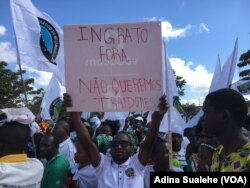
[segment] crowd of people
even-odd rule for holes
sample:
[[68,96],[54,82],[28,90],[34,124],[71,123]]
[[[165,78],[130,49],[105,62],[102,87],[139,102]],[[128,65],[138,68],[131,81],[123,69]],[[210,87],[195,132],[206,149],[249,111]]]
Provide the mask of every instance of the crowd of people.
[[[83,119],[80,112],[69,112],[67,117],[60,119],[56,122],[40,126],[40,132],[32,134],[31,127],[36,118],[28,108],[2,109],[0,113],[0,187],[32,187],[51,188],[62,187],[66,188],[125,187],[150,188],[150,172],[250,172],[250,155],[249,124],[248,108],[244,98],[241,94],[231,89],[226,88],[207,94],[203,106],[204,115],[200,119],[195,126],[186,128],[182,134],[178,132],[165,133],[159,132],[159,127],[163,118],[169,107],[165,95],[159,99],[158,110],[152,113],[151,121],[147,122],[147,118],[139,113],[127,118],[123,127],[116,121],[107,120],[103,121],[100,113],[93,114],[89,119]],[[72,100],[70,95],[64,93],[63,104],[67,108],[78,102]],[[186,138],[189,144],[184,144]]]

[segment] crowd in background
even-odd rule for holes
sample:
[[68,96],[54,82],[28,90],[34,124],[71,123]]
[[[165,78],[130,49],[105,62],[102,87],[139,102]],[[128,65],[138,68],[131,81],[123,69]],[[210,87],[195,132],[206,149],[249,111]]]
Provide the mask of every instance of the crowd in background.
[[[203,107],[204,114],[196,125],[183,129],[183,134],[176,132],[167,133],[159,132],[159,125],[168,108],[165,96],[161,98],[159,104],[159,110],[153,113],[151,121],[147,121],[147,114],[131,114],[126,119],[122,127],[119,120],[108,120],[102,121],[103,113],[92,113],[88,119],[82,119],[80,112],[70,112],[67,117],[58,119],[55,123],[51,121],[23,122],[17,122],[23,117],[2,109],[0,116],[0,186],[15,185],[15,177],[20,185],[33,185],[33,187],[51,188],[58,187],[78,187],[82,188],[89,187],[149,187],[150,172],[164,171],[169,172],[225,172],[229,171],[244,172],[250,172],[250,143],[249,139],[250,123],[250,118],[247,114],[248,110],[246,103],[242,95],[232,89],[221,89],[207,95]],[[69,95],[64,94],[64,105],[69,108],[74,102]],[[7,120],[11,114],[14,121]],[[171,165],[168,158],[171,152],[171,160]],[[171,143],[172,152],[168,150]],[[17,178],[18,173],[24,173]],[[27,130],[31,127],[31,133]],[[23,126],[27,124],[31,126]]]

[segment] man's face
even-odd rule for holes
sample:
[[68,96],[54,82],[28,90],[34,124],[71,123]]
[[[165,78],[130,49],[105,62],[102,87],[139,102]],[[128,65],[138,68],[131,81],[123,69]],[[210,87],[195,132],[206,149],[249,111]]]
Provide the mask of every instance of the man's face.
[[103,134],[111,136],[112,135],[111,128],[108,126],[103,126],[102,131]]
[[181,145],[183,141],[183,138],[181,134],[176,133],[172,133],[172,147],[173,151],[178,152],[181,150]]
[[63,126],[62,126],[59,124],[58,124],[54,127],[53,132],[53,133],[59,140],[61,138],[66,134],[64,129]]
[[141,129],[143,126],[143,121],[139,120],[137,120],[135,119],[133,124],[133,128],[134,130]]
[[57,153],[58,149],[55,144],[54,142],[54,138],[51,136],[44,136],[41,140],[39,147],[40,157],[43,158],[49,159],[51,158]]
[[128,136],[121,134],[117,134],[113,139],[111,143],[111,154],[113,159],[116,163],[121,164],[123,163],[130,157],[132,150],[130,139],[129,140]]

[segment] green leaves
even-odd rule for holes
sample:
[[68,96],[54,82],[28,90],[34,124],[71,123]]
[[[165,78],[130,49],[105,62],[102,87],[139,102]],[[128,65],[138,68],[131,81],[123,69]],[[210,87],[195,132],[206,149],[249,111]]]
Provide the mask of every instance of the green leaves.
[[[33,78],[26,79],[25,78],[23,84],[22,82],[20,73],[22,72],[23,76],[26,72],[25,70],[15,72],[7,68],[8,64],[4,61],[0,61],[0,81],[1,79],[0,86],[0,108],[7,108],[12,107],[27,106],[26,103],[24,95],[25,90],[27,95],[31,97],[28,98],[33,98],[35,94],[36,95],[42,95],[43,91],[43,89],[41,89],[35,90],[33,86],[34,82]],[[28,101],[28,107],[32,107],[33,104],[34,106],[33,100],[29,100],[31,101]],[[38,113],[40,106],[40,103],[37,111]],[[42,98],[42,96],[39,97]],[[25,85],[25,89],[24,88]]]

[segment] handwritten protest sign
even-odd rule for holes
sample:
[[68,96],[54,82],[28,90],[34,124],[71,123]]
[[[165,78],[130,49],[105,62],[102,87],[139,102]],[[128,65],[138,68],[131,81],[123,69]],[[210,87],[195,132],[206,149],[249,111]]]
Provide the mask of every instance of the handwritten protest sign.
[[161,26],[161,22],[144,22],[140,23],[119,24],[97,25],[82,25],[64,26],[65,71],[66,91],[71,95],[73,102],[73,106],[68,111],[98,111],[103,112],[107,111],[111,112],[116,111],[134,111],[153,110],[157,109],[159,98],[163,93],[162,53]]

